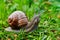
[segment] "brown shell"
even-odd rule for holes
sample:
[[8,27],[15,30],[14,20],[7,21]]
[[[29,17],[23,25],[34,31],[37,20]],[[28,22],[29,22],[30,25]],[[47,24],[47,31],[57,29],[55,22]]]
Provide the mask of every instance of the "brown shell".
[[28,19],[26,17],[25,13],[24,13],[21,11],[16,11],[12,13],[8,18],[8,22],[12,29],[21,29],[19,28],[23,27],[28,24]]

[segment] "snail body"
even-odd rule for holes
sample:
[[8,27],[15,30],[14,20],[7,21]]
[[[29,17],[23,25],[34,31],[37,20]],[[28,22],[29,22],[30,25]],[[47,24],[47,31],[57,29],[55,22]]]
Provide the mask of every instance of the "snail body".
[[[26,31],[25,32],[30,32],[34,30],[37,29],[38,26],[38,24],[40,20],[39,19],[41,18],[39,18],[40,15],[39,14],[38,15],[36,15],[32,19],[31,21],[28,21],[28,18],[26,17],[25,13],[22,12],[22,11],[16,11],[12,13],[11,15],[8,17],[8,22],[10,26],[10,28],[7,28],[8,30],[7,31],[10,29],[11,29],[11,30],[14,29],[14,30],[19,30],[21,28]],[[12,28],[12,29],[11,28]]]
[[40,14],[33,16],[32,20],[29,22],[25,29],[26,29],[25,32],[31,32],[37,29],[38,27],[38,25],[40,21]]

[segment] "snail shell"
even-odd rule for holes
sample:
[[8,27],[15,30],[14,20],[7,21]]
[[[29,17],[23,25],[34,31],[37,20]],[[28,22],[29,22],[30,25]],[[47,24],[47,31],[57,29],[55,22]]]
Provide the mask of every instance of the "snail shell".
[[14,11],[8,18],[8,22],[12,29],[21,29],[19,28],[23,27],[28,24],[28,20],[24,12],[20,11]]

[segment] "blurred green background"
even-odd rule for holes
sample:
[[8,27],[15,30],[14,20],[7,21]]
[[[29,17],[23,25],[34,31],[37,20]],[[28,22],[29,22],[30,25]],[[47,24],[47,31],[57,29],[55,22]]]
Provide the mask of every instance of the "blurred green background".
[[[0,0],[0,40],[60,40],[60,0]],[[31,33],[25,33],[22,31],[18,33],[10,32],[6,32],[4,29],[9,26],[7,22],[7,19],[10,14],[15,11],[18,10],[25,12],[29,20],[34,16],[34,13],[38,14],[39,10],[42,15],[40,17],[40,22],[38,26],[38,29],[35,31]],[[44,10],[44,14],[43,12]]]

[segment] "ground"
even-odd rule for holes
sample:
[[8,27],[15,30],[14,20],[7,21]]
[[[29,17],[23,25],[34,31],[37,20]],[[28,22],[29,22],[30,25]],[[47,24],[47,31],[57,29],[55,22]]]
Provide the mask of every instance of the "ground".
[[[21,0],[0,0],[0,40],[60,40],[60,1],[58,0],[23,0],[25,1]],[[41,15],[40,16],[40,22],[38,26],[38,29],[33,32],[29,33],[25,33],[21,30],[22,31],[18,33],[10,32],[5,31],[4,29],[9,26],[7,20],[8,16],[14,11],[15,11],[18,10],[25,12],[29,20],[33,17],[34,14],[38,14],[39,11]]]

